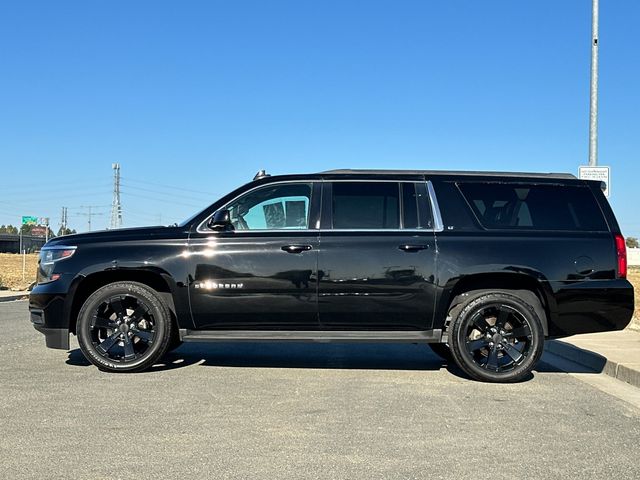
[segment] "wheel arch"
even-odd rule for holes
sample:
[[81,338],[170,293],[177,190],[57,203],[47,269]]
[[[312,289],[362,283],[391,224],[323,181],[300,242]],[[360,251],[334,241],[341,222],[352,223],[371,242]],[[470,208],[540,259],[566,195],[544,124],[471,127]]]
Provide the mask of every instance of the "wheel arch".
[[76,320],[81,307],[89,296],[98,289],[108,284],[120,281],[131,281],[143,284],[155,290],[167,304],[172,316],[172,321],[177,323],[177,316],[175,304],[167,275],[161,272],[144,269],[138,269],[122,268],[96,272],[83,276],[78,277],[72,288],[70,299],[67,303],[67,317],[69,321],[69,332],[76,335]]
[[[542,323],[545,336],[549,335],[549,326],[554,310],[553,297],[546,291],[542,282],[535,278],[526,274],[497,272],[495,273],[484,273],[467,275],[460,278],[455,282],[447,286],[441,297],[437,310],[438,318],[442,319],[442,326],[444,330],[447,316],[450,309],[464,294],[473,292],[474,297],[490,292],[500,291],[507,293],[515,293],[523,296],[532,295],[532,303],[539,302],[539,306],[533,305]],[[433,327],[438,328],[438,324]]]

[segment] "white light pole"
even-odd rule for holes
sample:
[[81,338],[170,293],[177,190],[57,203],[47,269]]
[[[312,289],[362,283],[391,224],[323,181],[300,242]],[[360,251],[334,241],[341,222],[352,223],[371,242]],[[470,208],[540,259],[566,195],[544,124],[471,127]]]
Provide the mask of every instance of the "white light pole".
[[589,141],[589,166],[597,166],[597,160],[598,154],[597,150],[598,144],[597,132],[598,114],[598,54],[599,0],[592,0],[592,32],[591,55],[591,77],[590,100],[590,118]]

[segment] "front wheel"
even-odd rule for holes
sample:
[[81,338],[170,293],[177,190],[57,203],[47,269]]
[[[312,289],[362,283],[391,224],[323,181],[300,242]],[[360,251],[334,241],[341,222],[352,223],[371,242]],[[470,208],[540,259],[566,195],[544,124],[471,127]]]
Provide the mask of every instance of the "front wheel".
[[528,376],[542,355],[544,339],[544,334],[541,322],[533,306],[518,296],[505,293],[489,293],[474,299],[462,308],[451,324],[449,341],[452,355],[460,368],[471,377],[481,381],[502,383],[519,381]]
[[80,348],[87,359],[101,370],[113,372],[127,372],[142,371],[156,363],[166,352],[171,340],[171,318],[169,309],[158,294],[146,285],[135,282],[116,282],[102,287],[92,294],[84,303],[79,313],[76,330]]

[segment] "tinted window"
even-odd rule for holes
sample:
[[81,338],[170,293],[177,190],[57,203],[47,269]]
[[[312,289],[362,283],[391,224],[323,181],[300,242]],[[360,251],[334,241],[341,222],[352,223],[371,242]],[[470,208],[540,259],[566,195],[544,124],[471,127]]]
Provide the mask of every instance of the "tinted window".
[[267,186],[252,191],[231,202],[226,208],[230,211],[232,224],[236,230],[275,229],[307,229],[311,190],[311,184],[297,184],[292,183]]
[[418,197],[417,197],[415,184],[411,183],[402,183],[401,186],[402,192],[403,228],[413,229],[418,228],[419,224],[418,219]]
[[444,230],[468,231],[477,229],[476,223],[473,218],[472,214],[467,206],[465,201],[455,183],[451,182],[443,182],[433,180],[433,185],[444,225]]
[[333,220],[333,228],[340,229],[399,229],[399,183],[388,182],[384,183],[366,182],[337,182],[332,184],[333,194],[332,202]]
[[459,187],[480,221],[486,228],[497,229],[512,229],[601,231],[607,229],[601,212],[591,192],[587,187],[575,186],[519,184],[489,183],[460,183]]

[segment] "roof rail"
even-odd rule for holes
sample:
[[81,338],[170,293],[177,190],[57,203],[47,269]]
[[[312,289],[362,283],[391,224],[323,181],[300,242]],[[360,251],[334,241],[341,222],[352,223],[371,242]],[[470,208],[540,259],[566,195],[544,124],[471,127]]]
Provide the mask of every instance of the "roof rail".
[[367,174],[408,175],[412,174],[429,175],[448,175],[471,176],[517,177],[540,178],[577,179],[575,175],[568,173],[551,173],[529,172],[507,172],[485,171],[456,171],[434,170],[403,170],[381,169],[335,169],[324,171],[318,173],[325,174]]

